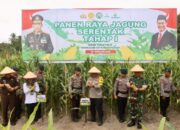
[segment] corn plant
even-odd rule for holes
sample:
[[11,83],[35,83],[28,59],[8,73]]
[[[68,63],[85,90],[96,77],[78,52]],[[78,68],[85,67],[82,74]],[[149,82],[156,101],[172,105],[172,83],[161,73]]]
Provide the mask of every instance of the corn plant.
[[[82,74],[84,78],[84,85],[88,77],[88,70],[93,66],[97,66],[101,70],[101,74],[104,78],[103,94],[105,98],[105,102],[106,108],[110,111],[107,113],[111,115],[114,109],[115,102],[113,98],[113,85],[115,80],[119,73],[119,68],[128,68],[129,70],[136,64],[127,62],[125,63],[117,63],[111,60],[107,60],[106,63],[100,63],[102,64],[94,63],[91,59],[87,59],[84,63],[80,63],[76,64],[72,63],[66,64],[56,64],[49,61],[45,64],[44,63],[45,69],[45,77],[46,83],[48,87],[47,99],[46,108],[47,112],[52,108],[53,112],[57,115],[62,114],[68,114],[70,110],[70,100],[68,90],[69,78],[74,72],[75,66],[79,66],[82,70]],[[159,111],[159,78],[163,73],[163,69],[166,67],[171,67],[173,71],[172,75],[175,85],[180,88],[179,76],[180,78],[180,54],[178,54],[178,60],[175,62],[170,61],[166,63],[156,63],[152,62],[148,63],[139,63],[145,70],[143,77],[147,80],[148,88],[145,94],[145,99],[144,104],[146,112],[152,109]],[[21,57],[21,54],[18,52],[12,55],[7,53],[2,55],[5,56],[0,58],[0,69],[6,66],[17,66],[19,69],[19,74],[24,75],[27,71],[31,70],[32,71],[36,71],[39,64],[41,64],[38,58],[36,56],[28,62],[24,62]],[[176,102],[180,95],[174,94],[171,99],[171,105],[176,109],[180,107]],[[129,73],[128,77],[132,76],[132,73]],[[88,94],[85,95],[88,96]]]
[[[166,118],[164,117],[163,117],[160,122],[159,126],[157,130],[164,130],[165,128],[166,125],[168,129],[169,130],[175,130],[175,128],[168,122],[166,122]],[[143,124],[142,125],[143,130],[148,130]]]

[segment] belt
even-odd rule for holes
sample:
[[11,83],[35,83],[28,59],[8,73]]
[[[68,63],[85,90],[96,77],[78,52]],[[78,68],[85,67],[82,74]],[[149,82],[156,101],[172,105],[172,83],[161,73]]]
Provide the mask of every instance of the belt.
[[73,87],[72,89],[78,89],[79,90],[83,88],[77,88]]
[[164,91],[164,92],[169,94],[171,91]]
[[128,91],[117,91],[117,93],[126,94],[128,94]]

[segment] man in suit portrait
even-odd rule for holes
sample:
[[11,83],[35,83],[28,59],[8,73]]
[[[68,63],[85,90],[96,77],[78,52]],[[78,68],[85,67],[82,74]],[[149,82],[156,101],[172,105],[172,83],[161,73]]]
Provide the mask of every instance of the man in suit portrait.
[[32,32],[28,34],[27,35],[25,39],[26,43],[26,45],[34,50],[42,50],[46,52],[47,53],[52,53],[53,51],[53,47],[50,36],[49,34],[45,33],[42,31],[42,27],[43,17],[40,15],[34,15],[32,18],[32,24],[33,32]]
[[176,50],[177,44],[177,40],[174,34],[173,34],[167,30],[167,20],[165,15],[159,15],[157,18],[157,27],[159,31],[152,36],[151,44],[150,48],[151,50],[155,49],[159,51],[160,50],[169,45],[173,48],[175,48]]

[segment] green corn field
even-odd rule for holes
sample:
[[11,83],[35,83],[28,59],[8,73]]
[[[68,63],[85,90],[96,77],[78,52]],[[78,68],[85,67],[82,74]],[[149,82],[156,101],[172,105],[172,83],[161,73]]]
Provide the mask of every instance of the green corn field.
[[[124,67],[129,69],[135,65],[134,63],[116,63],[113,61],[107,60],[106,63],[99,64],[95,63],[88,58],[84,63],[74,64],[57,64],[48,62],[44,64],[46,77],[45,77],[48,88],[46,111],[48,111],[52,108],[56,116],[57,115],[62,114],[62,115],[70,113],[70,98],[68,92],[68,84],[70,76],[73,74],[75,66],[79,66],[82,70],[82,74],[84,77],[84,82],[86,82],[88,75],[88,71],[92,66],[96,66],[100,69],[102,73],[101,73],[104,78],[103,94],[104,94],[105,109],[107,110],[107,114],[113,114],[115,107],[115,101],[113,98],[113,85],[115,80],[119,73],[119,69]],[[180,87],[179,76],[180,78],[180,53],[177,61],[172,62],[170,61],[166,63],[145,63],[139,64],[146,70],[144,76],[147,82],[148,86],[145,96],[145,101],[144,103],[147,108],[145,108],[145,112],[152,110],[159,111],[159,78],[163,73],[163,69],[166,67],[171,67],[173,71],[173,79],[176,87]],[[3,54],[0,60],[0,69],[6,66],[17,66],[19,69],[19,75],[23,75],[29,70],[36,71],[40,63],[40,61],[36,57],[27,63],[22,60],[20,53],[15,55],[10,55],[9,53]],[[171,104],[172,108],[178,110],[179,106],[177,102],[179,95],[174,93],[171,99]],[[133,75],[129,72],[129,76]]]

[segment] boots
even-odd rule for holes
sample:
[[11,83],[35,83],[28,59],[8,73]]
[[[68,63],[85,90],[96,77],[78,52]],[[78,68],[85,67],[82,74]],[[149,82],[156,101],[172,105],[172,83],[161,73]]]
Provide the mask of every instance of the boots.
[[102,119],[98,122],[98,126],[102,126],[103,124],[103,120]]
[[137,128],[140,129],[142,129],[141,120],[138,120],[137,124]]
[[131,120],[128,124],[127,126],[130,127],[134,126],[136,123],[135,124],[135,119],[131,119]]

